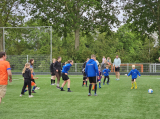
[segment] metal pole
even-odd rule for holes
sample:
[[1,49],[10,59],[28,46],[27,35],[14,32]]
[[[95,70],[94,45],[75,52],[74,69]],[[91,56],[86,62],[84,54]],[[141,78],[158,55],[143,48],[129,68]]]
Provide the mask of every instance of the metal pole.
[[5,36],[4,31],[5,33],[5,28],[3,26],[3,52],[5,52]]
[[50,40],[50,65],[52,62],[52,25],[50,28],[50,35],[51,33]]
[[28,54],[27,56],[27,64],[28,62]]

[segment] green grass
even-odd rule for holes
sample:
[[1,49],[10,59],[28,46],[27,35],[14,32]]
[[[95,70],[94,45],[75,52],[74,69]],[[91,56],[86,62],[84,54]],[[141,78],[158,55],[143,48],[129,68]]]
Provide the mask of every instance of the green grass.
[[[72,93],[66,92],[67,91],[62,92],[54,86],[50,85],[50,75],[38,75],[39,79],[36,80],[37,85],[42,89],[36,91],[33,98],[28,98],[28,91],[23,97],[19,97],[23,85],[23,81],[21,75],[13,75],[13,82],[9,84],[7,88],[7,92],[5,97],[0,105],[0,119],[30,119],[28,118],[37,119],[98,119],[156,119],[160,119],[160,92],[159,94],[160,86],[160,81],[159,76],[143,76],[137,79],[138,90],[133,89],[133,90],[130,89],[131,85],[131,78],[129,77],[121,76],[121,80],[117,81],[115,80],[115,76],[110,76],[111,80],[110,85],[102,85],[101,89],[98,88],[97,92],[98,96],[97,97],[93,96],[88,97],[88,87],[81,87],[82,81],[82,76],[70,76],[71,82],[71,87]],[[148,94],[148,89],[153,88],[153,94]],[[66,91],[67,86],[63,87]]]

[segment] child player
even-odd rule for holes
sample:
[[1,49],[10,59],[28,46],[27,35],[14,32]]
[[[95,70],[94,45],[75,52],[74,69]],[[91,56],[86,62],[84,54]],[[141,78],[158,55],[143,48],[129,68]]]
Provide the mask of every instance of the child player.
[[132,85],[131,89],[133,89],[134,88],[134,84],[135,84],[135,89],[137,89],[137,85],[136,80],[138,74],[140,78],[140,76],[141,76],[138,70],[136,68],[135,70],[135,65],[132,65],[132,69],[127,76],[133,75],[132,76]]
[[82,68],[83,79],[82,86],[83,87],[86,82],[86,88],[87,86],[87,77],[85,71],[86,64],[89,60],[89,58],[87,58],[87,60],[83,63]]
[[99,72],[99,77],[97,81],[99,82],[99,88],[101,88],[101,82],[102,74],[100,70],[100,67],[98,68]]
[[107,82],[108,86],[109,84],[109,74],[110,70],[109,69],[109,65],[106,65],[106,69],[103,70],[104,77],[103,86],[105,83],[106,77],[108,79]]
[[62,88],[64,87],[67,82],[68,84],[67,83],[68,88],[68,92],[72,92],[70,89],[70,80],[68,76],[68,72],[70,69],[70,68],[73,64],[73,60],[68,60],[68,63],[67,64],[63,66],[62,73],[62,78],[64,81],[60,89],[62,90],[60,91],[66,91]]
[[31,73],[30,68],[29,70],[30,64],[28,63],[26,63],[24,68],[22,72],[24,79],[24,83],[20,96],[21,98],[23,94],[24,96],[24,91],[27,85],[28,85],[29,95],[29,97],[33,97],[33,95],[31,95]]
[[53,57],[53,61],[51,65],[50,66],[51,78],[51,85],[55,85],[55,80],[56,76],[55,75],[55,71],[53,66],[56,61],[55,57],[54,59]]

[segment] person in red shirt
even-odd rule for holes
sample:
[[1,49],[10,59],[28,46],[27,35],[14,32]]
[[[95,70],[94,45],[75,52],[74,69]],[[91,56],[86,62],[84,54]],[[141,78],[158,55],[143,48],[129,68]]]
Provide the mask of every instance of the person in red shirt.
[[11,64],[7,61],[6,60],[7,56],[5,52],[0,52],[0,104],[2,100],[2,97],[3,99],[6,93],[6,90],[8,82],[8,78],[9,76],[9,81],[12,82],[12,75],[10,65]]

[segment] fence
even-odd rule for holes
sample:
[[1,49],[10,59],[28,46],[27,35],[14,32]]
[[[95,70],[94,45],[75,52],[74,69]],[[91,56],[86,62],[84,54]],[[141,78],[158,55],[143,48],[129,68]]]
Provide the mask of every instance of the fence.
[[[29,59],[33,58],[35,60],[34,65],[34,72],[37,74],[50,74],[49,72],[51,71],[49,70],[50,64],[50,55],[9,55],[8,54],[7,59],[10,63],[12,70],[13,74],[21,74],[22,69],[24,68],[24,64],[29,61]],[[160,74],[160,63],[137,63],[139,64],[131,63],[122,63],[120,68],[120,72],[121,74],[125,74],[129,72],[132,68],[132,64],[136,65],[136,69],[137,69],[142,73],[140,74],[151,75],[156,75]],[[70,69],[70,74],[72,74],[81,75],[82,67],[83,63],[74,63],[74,64]],[[110,68],[111,72],[110,74],[114,74],[114,68],[111,66]]]

